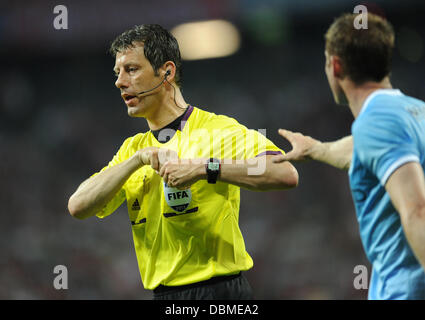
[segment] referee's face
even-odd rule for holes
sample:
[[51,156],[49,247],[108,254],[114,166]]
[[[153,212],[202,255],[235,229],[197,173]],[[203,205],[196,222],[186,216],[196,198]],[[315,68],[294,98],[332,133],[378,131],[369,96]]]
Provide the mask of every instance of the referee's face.
[[149,90],[157,85],[160,80],[159,76],[155,76],[154,71],[150,63],[145,57],[144,52],[143,45],[136,45],[135,47],[131,47],[116,54],[114,70],[117,78],[115,83],[116,87],[120,89],[122,98],[127,106],[129,116],[134,117],[146,117],[153,112],[155,105],[161,101],[160,94],[162,86],[144,95],[138,95],[140,92]]

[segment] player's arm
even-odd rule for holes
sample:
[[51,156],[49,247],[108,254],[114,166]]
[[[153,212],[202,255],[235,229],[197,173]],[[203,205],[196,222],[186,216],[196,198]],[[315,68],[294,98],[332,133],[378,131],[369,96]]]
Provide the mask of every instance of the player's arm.
[[105,170],[83,182],[76,191],[70,198],[68,202],[68,210],[73,217],[80,219],[84,219],[95,215],[102,210],[105,205],[110,202],[113,198],[121,189],[130,176],[138,169],[145,165],[151,165],[155,170],[159,170],[160,165],[166,162],[172,151],[164,149],[162,154],[159,148],[145,148],[136,152],[133,156],[126,160]]
[[[288,162],[275,163],[272,161],[273,156],[269,155],[266,155],[247,160],[221,160],[221,167],[218,181],[229,183],[254,191],[263,191],[277,189],[287,189],[296,187],[298,184],[298,173],[294,166]],[[207,159],[197,159],[194,161],[189,160],[183,161],[169,161],[161,168],[160,173],[166,183],[170,186],[180,188],[185,188],[202,179],[207,179],[206,167]]]
[[280,129],[279,134],[290,142],[293,149],[289,152],[287,154],[275,156],[273,161],[277,163],[285,161],[301,161],[314,160],[322,162],[343,170],[348,170],[350,166],[351,162],[353,146],[353,141],[351,135],[332,142],[322,142],[309,136],[306,136],[300,133],[295,133],[288,130]]
[[385,186],[395,208],[400,215],[401,220],[406,237],[416,257],[425,270],[425,186],[424,171],[418,162],[409,162],[398,168],[389,178]]

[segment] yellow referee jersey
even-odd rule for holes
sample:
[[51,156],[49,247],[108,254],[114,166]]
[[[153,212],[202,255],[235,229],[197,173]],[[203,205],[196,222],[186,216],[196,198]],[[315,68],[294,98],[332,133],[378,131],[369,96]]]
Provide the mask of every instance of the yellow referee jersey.
[[[111,214],[126,200],[132,228],[134,243],[141,277],[145,288],[153,290],[159,285],[173,286],[184,285],[205,280],[215,276],[232,274],[249,269],[253,266],[253,261],[247,252],[239,226],[240,187],[219,181],[215,184],[208,184],[206,180],[200,180],[186,190],[180,190],[166,186],[162,179],[150,166],[146,165],[134,172],[115,196],[96,216],[103,218]],[[102,171],[131,157],[137,150],[152,146],[174,150],[181,159],[207,158],[212,157],[222,159],[250,159],[262,154],[283,152],[264,136],[255,130],[250,130],[233,119],[222,115],[218,115],[189,106],[180,128],[167,143],[159,143],[151,132],[141,133],[126,139],[110,163]]]

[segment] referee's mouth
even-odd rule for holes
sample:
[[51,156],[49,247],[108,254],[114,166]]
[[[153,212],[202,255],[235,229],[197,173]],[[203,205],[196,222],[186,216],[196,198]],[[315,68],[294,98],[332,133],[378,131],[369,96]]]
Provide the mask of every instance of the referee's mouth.
[[133,104],[137,102],[137,96],[133,95],[131,95],[126,93],[121,95],[127,105]]

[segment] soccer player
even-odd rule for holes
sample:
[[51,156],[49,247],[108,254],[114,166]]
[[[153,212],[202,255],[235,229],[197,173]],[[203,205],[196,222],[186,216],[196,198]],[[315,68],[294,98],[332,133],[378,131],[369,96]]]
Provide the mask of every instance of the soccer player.
[[355,14],[345,14],[335,20],[325,35],[326,74],[336,103],[348,105],[355,118],[352,128],[352,135],[330,143],[323,143],[310,137],[284,130],[279,130],[280,134],[291,142],[293,150],[286,155],[276,156],[275,161],[316,159],[342,169],[349,169],[349,177],[352,194],[356,209],[362,243],[373,268],[369,290],[369,299],[425,299],[425,185],[424,178],[425,156],[425,102],[405,95],[400,90],[392,88],[389,78],[392,53],[394,42],[394,32],[389,22],[378,16],[368,13],[368,28],[357,30],[354,26]]
[[158,25],[141,25],[125,32],[114,40],[110,50],[115,58],[116,85],[126,105],[129,116],[146,118],[150,131],[127,138],[107,166],[82,183],[69,199],[68,208],[71,215],[80,219],[96,216],[102,218],[111,214],[126,200],[141,277],[145,288],[154,291],[154,299],[252,299],[251,287],[241,272],[250,269],[254,264],[246,250],[243,237],[239,228],[240,187],[258,191],[293,188],[298,185],[298,172],[289,162],[273,163],[270,157],[283,152],[258,131],[249,130],[235,120],[223,115],[217,115],[187,104],[181,94],[181,59],[177,41],[168,31]]

